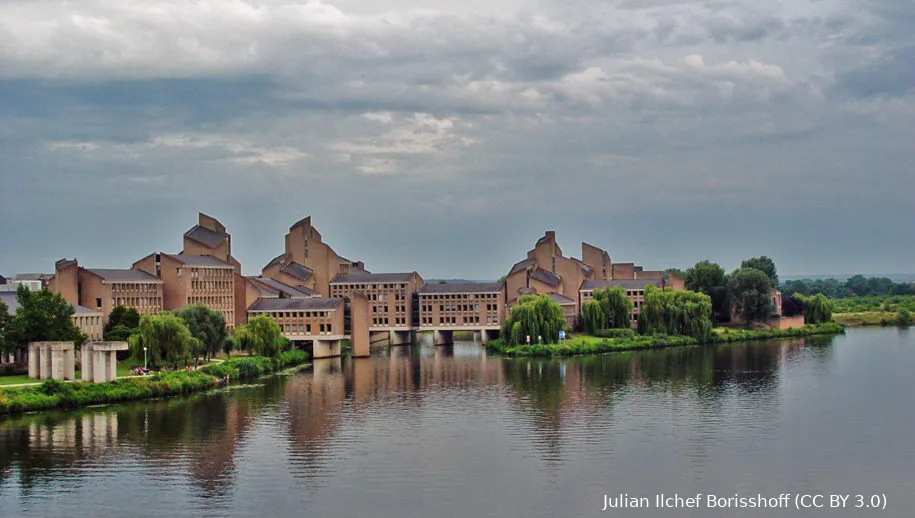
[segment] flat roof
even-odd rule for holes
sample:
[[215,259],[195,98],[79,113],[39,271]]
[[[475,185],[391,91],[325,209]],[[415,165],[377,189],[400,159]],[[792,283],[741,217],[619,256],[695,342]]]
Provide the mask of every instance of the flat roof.
[[154,276],[140,270],[128,269],[87,269],[85,270],[107,281],[120,282],[157,282],[161,283],[162,281]]
[[336,298],[313,297],[315,298],[258,298],[248,309],[248,311],[295,311],[318,310],[326,310],[335,309],[344,299]]
[[401,273],[372,273],[361,271],[347,274],[337,274],[330,283],[367,283],[390,282],[407,282],[417,272]]
[[425,284],[419,291],[420,294],[439,294],[462,293],[492,293],[501,291],[499,283],[447,283],[445,284]]

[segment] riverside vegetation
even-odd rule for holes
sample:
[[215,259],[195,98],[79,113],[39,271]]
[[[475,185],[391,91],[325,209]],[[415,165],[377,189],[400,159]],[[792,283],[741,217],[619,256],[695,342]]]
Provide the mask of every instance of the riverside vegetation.
[[285,368],[304,364],[309,356],[303,351],[294,350],[280,353],[275,357],[237,357],[218,364],[212,364],[195,371],[183,371],[153,374],[145,377],[125,378],[108,383],[66,382],[49,380],[35,386],[0,389],[0,415],[57,408],[69,409],[90,405],[107,404],[153,398],[179,396],[216,387],[225,379],[249,379],[275,372]]

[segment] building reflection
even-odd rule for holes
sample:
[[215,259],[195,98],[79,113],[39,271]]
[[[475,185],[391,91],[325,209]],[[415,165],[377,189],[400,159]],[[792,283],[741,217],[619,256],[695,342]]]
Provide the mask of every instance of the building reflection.
[[[623,419],[644,392],[660,393],[685,402],[696,415],[725,417],[736,410],[725,399],[732,393],[759,393],[756,402],[778,397],[779,370],[801,353],[827,364],[832,354],[828,339],[770,342],[752,347],[737,344],[712,347],[692,347],[559,359],[506,359],[488,356],[478,344],[464,342],[449,346],[418,345],[393,348],[368,358],[343,358],[315,360],[312,368],[296,374],[269,379],[262,385],[224,390],[178,400],[138,403],[72,413],[56,412],[0,421],[0,484],[14,478],[23,495],[59,476],[82,476],[78,466],[85,463],[140,462],[147,466],[168,466],[185,473],[197,498],[218,500],[230,494],[236,481],[239,451],[253,430],[266,430],[288,444],[286,454],[293,475],[304,477],[333,468],[335,441],[359,441],[360,428],[373,415],[410,416],[437,402],[436,393],[505,400],[517,423],[528,431],[534,449],[547,461],[559,459],[568,434],[585,424],[597,428],[611,426],[614,419]],[[767,427],[767,416],[759,415],[757,426]]]

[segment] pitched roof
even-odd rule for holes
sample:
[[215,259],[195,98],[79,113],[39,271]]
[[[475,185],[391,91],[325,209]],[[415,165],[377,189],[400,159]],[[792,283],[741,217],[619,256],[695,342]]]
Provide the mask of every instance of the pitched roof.
[[[16,292],[0,292],[0,300],[7,305],[8,311],[11,315],[16,313],[20,306],[20,305],[16,297]],[[75,314],[90,313],[94,313],[101,314],[101,313],[86,307],[78,305],[74,305]]]
[[582,260],[572,257],[571,259],[577,263],[585,276],[589,276],[593,273],[593,269],[582,261]]
[[307,280],[313,275],[314,271],[311,269],[301,264],[294,262],[287,262],[281,269],[282,272],[301,280]]
[[607,287],[619,287],[625,289],[644,289],[649,285],[660,287],[662,281],[653,279],[631,279],[620,279],[618,280],[589,280],[584,282],[581,287],[581,290],[592,290]]
[[59,270],[74,265],[79,264],[75,258],[71,260],[63,258],[55,262],[55,270]]
[[575,304],[575,301],[560,294],[554,293],[549,293],[548,297],[561,305],[566,305]]
[[182,253],[180,254],[161,254],[190,266],[202,266],[225,267],[232,266],[227,263],[213,256],[207,255],[195,255]]
[[15,280],[46,280],[51,278],[54,274],[36,273],[26,273],[22,274],[18,274],[15,276]]
[[535,265],[535,261],[532,257],[518,262],[514,264],[510,270],[509,275],[525,270],[529,266]]
[[329,298],[316,297],[312,298],[258,298],[248,309],[248,311],[292,311],[315,310],[324,310],[333,309],[342,303],[343,299],[337,298]]
[[407,282],[417,272],[401,273],[371,273],[363,271],[357,271],[347,274],[337,274],[330,283],[366,283],[389,282]]
[[538,267],[531,274],[531,278],[547,284],[553,286],[558,286],[561,281],[561,277],[555,273]]
[[286,258],[287,255],[288,254],[284,253],[279,255],[274,258],[264,266],[264,270],[272,266],[282,263]]
[[[316,297],[320,295],[313,290],[303,287],[293,287],[274,279],[261,277],[252,277],[248,279],[254,281],[258,288],[265,287],[272,296],[281,293],[290,298]],[[260,293],[265,294],[262,288]]]
[[84,269],[87,271],[107,281],[118,282],[163,282],[154,276],[140,270],[128,269]]
[[428,293],[430,294],[453,293],[491,293],[500,291],[500,285],[497,283],[452,283],[448,284],[425,284],[418,292],[422,294]]
[[188,238],[204,245],[210,248],[214,248],[227,239],[228,239],[229,235],[225,233],[216,231],[199,225],[195,225],[183,235]]

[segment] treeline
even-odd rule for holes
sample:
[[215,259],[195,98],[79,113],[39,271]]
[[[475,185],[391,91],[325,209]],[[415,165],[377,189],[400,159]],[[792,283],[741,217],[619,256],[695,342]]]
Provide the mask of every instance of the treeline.
[[805,296],[822,294],[830,298],[849,298],[887,295],[896,296],[915,295],[915,283],[896,283],[885,277],[867,277],[857,274],[843,282],[833,278],[812,280],[808,279],[802,279],[787,281],[781,285],[781,292],[786,293],[798,293]]

